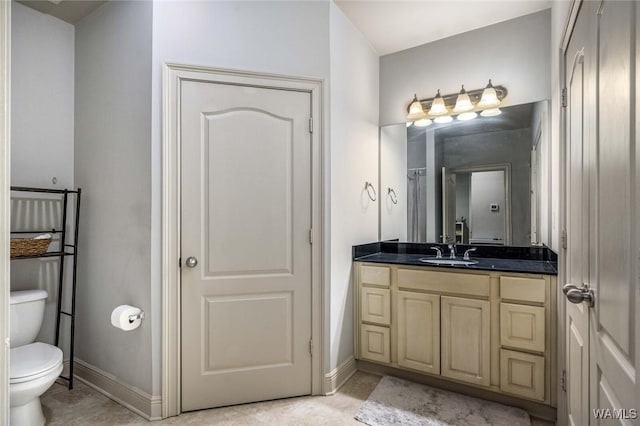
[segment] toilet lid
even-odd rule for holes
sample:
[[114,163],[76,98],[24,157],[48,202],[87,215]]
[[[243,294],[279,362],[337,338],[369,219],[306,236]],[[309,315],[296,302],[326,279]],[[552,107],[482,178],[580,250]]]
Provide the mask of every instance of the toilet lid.
[[22,381],[42,374],[61,365],[63,358],[63,353],[59,348],[51,345],[39,342],[35,342],[30,344],[10,349],[10,381],[13,383]]

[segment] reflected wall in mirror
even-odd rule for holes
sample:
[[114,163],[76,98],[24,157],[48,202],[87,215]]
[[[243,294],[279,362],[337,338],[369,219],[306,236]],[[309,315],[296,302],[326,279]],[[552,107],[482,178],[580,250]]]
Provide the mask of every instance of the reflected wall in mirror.
[[540,243],[541,203],[541,148],[546,142],[547,101],[532,103],[502,108],[502,114],[495,117],[481,117],[467,122],[459,121],[426,127],[418,127],[404,123],[382,126],[380,133],[380,177],[382,201],[380,205],[380,240],[397,238],[409,242],[436,242],[470,244],[535,245]]

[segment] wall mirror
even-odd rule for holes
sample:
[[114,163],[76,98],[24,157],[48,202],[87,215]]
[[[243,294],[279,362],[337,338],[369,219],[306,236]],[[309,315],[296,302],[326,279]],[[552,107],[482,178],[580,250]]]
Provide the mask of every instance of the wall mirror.
[[422,127],[402,123],[382,126],[380,132],[380,240],[397,239],[401,241],[529,246],[548,242],[547,236],[541,235],[541,221],[546,220],[543,216],[541,194],[542,185],[548,185],[547,170],[540,170],[544,155],[548,155],[547,100],[501,108],[503,114],[493,117],[482,117],[469,121],[459,121]]

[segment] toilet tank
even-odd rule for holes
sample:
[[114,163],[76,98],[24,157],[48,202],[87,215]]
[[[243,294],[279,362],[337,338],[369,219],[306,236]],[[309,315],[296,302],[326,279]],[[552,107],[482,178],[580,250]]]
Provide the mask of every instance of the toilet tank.
[[45,302],[48,296],[47,290],[26,290],[10,292],[10,346],[15,347],[22,346],[34,342],[38,334],[42,324],[45,307]]

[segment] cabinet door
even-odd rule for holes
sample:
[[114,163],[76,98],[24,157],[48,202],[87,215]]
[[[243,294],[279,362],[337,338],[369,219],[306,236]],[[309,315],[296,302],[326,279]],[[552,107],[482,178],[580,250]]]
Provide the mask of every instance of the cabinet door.
[[369,322],[384,325],[390,325],[390,290],[377,288],[363,287],[361,289],[361,320],[365,322]]
[[516,395],[541,401],[544,401],[544,357],[536,355],[501,349],[500,354],[500,387],[502,391]]
[[441,296],[442,320],[442,355],[441,364],[442,376],[475,384],[486,386],[490,386],[490,301]]
[[361,340],[360,345],[361,358],[379,362],[390,363],[390,328],[364,324],[360,327],[360,336]]
[[416,370],[434,374],[440,374],[440,296],[420,293],[399,291],[397,295],[398,333],[397,349],[398,353],[398,365]]

